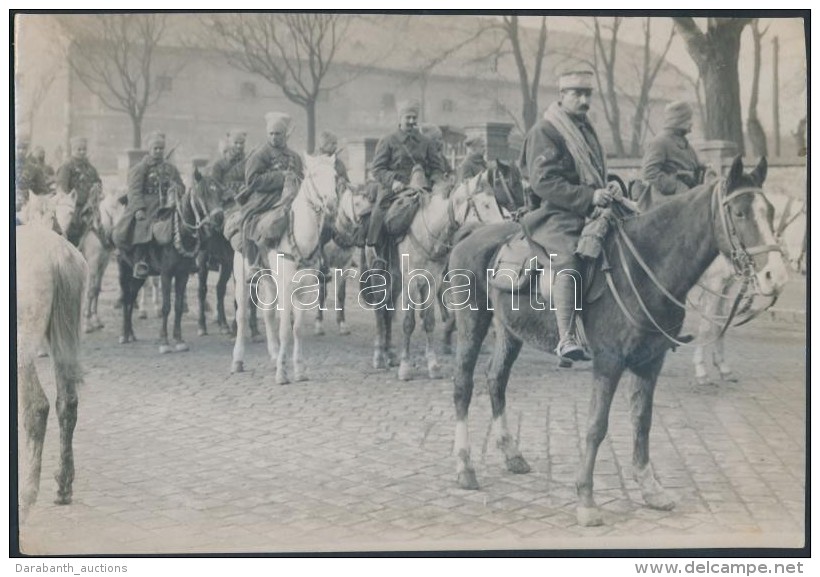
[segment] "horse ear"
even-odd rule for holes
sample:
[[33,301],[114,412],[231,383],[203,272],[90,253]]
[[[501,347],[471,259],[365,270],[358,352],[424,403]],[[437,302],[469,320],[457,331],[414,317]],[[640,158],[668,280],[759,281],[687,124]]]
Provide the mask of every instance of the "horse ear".
[[742,157],[738,154],[734,159],[730,170],[728,174],[727,179],[728,189],[731,190],[740,180],[743,174],[743,170]]
[[765,180],[767,175],[767,170],[768,166],[766,157],[764,156],[760,158],[760,159],[757,165],[754,169],[750,174],[750,175],[755,181],[758,186],[761,186]]

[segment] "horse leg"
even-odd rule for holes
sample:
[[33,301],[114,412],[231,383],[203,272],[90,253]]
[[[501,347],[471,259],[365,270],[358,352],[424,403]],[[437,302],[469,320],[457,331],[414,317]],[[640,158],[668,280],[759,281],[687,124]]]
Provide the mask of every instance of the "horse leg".
[[449,355],[453,354],[452,336],[455,331],[455,317],[453,313],[447,310],[446,305],[442,304],[442,310],[441,308],[443,327],[443,343],[442,350],[444,354]]
[[184,302],[189,274],[183,265],[183,270],[176,272],[174,280],[175,299],[174,306],[174,325],[173,330],[174,352],[184,352],[190,350],[187,344],[183,339],[181,331],[181,321],[184,309]]
[[132,318],[134,306],[143,282],[144,281],[132,278],[132,267],[123,261],[118,260],[120,288],[121,290],[123,322],[121,335],[119,340],[120,344],[125,344],[136,340],[133,328]]
[[60,431],[60,453],[59,470],[55,476],[58,486],[56,504],[69,504],[72,499],[72,488],[75,472],[73,454],[73,435],[77,420],[78,397],[77,392],[77,381],[80,377],[79,368],[75,359],[71,362],[55,362],[57,387],[56,406]]
[[204,252],[200,252],[197,259],[198,269],[197,267],[198,287],[198,336],[202,336],[207,335],[206,306],[208,269],[207,260],[207,256]]
[[38,495],[42,461],[42,453],[47,424],[49,409],[49,404],[37,375],[33,361],[27,352],[22,351],[18,359],[19,388],[18,413],[25,433],[24,450],[22,454],[21,472],[22,472],[19,490],[20,513],[22,522],[27,518],[30,508],[35,504]]
[[270,361],[276,365],[279,358],[280,340],[276,325],[277,312],[280,313],[279,323],[283,322],[285,311],[277,311],[280,302],[281,295],[276,294],[271,279],[267,277],[260,280],[257,286],[262,295],[262,301],[266,304],[262,309],[266,335],[266,340]]
[[403,343],[400,364],[398,371],[398,379],[406,381],[411,379],[413,371],[411,355],[411,338],[415,328],[415,309],[411,307],[405,311],[403,322]]
[[232,273],[232,261],[227,261],[222,263],[220,270],[216,288],[217,310],[217,323],[220,329],[220,333],[224,335],[230,334],[230,328],[229,328],[225,311],[225,300],[227,285]]
[[319,306],[317,307],[317,311],[314,323],[314,335],[319,336],[324,335],[325,333],[323,325],[323,310],[325,307],[327,296],[327,287],[326,282],[319,281],[319,291],[318,300]]
[[148,289],[146,288],[140,292],[137,307],[139,311],[138,316],[139,319],[147,319],[148,315],[146,305],[146,294]]
[[335,297],[336,319],[339,332],[340,335],[346,335],[350,334],[350,330],[346,322],[345,314],[346,286],[346,281],[343,275],[334,280],[335,288]]
[[457,349],[454,378],[454,400],[456,420],[454,451],[457,461],[457,483],[461,489],[475,490],[479,488],[474,468],[471,462],[470,453],[471,452],[468,429],[468,412],[474,385],[474,372],[480,349],[492,319],[492,314],[487,311],[473,311],[466,310],[456,312],[460,316],[458,325],[459,341],[462,345]]
[[168,319],[171,309],[171,272],[163,271],[161,277],[162,305],[162,316],[161,320],[159,353],[164,354],[172,352],[173,350],[168,341]]
[[385,309],[376,309],[374,311],[376,322],[376,336],[374,348],[373,365],[374,369],[386,369],[388,366],[386,354],[386,346],[387,318],[386,320],[387,312]]
[[[711,384],[705,362],[705,345],[701,344],[697,344],[694,351],[693,358],[695,373],[695,378],[698,385],[707,385]],[[714,333],[714,325],[707,317],[702,317],[699,323],[698,336],[697,341],[701,343],[710,339]]]
[[301,382],[309,380],[306,373],[306,368],[302,354],[302,320],[305,310],[304,306],[299,302],[295,302],[292,308],[292,328],[291,333],[293,345],[292,358],[294,369],[294,382]]
[[608,361],[604,359],[605,353],[596,353],[594,360],[594,377],[592,397],[590,402],[586,437],[582,461],[576,481],[576,487],[578,496],[577,519],[580,526],[595,526],[603,524],[603,517],[595,502],[593,494],[593,473],[599,447],[606,435],[608,427],[608,419],[612,400],[623,369],[618,363],[612,360]]
[[425,332],[426,341],[425,356],[427,361],[428,375],[430,379],[437,379],[441,378],[440,373],[441,369],[438,361],[435,349],[434,334],[436,318],[435,317],[436,311],[434,306],[430,306],[420,312],[422,320],[422,325]]
[[160,292],[162,288],[162,277],[161,276],[157,277],[152,277],[151,280],[152,303],[156,318],[160,318],[163,313],[162,312],[159,301],[160,296]]
[[291,344],[293,305],[291,301],[290,280],[293,276],[283,272],[278,279],[286,279],[286,282],[280,283],[278,287],[279,293],[278,302],[281,306],[279,313],[278,339],[272,321],[269,324],[266,310],[266,327],[269,337],[269,350],[276,363],[276,383],[281,385],[288,384],[290,380],[287,367],[288,359],[288,349]]
[[630,410],[633,427],[633,458],[634,476],[641,489],[642,495],[645,502],[651,508],[662,510],[670,510],[674,508],[675,504],[674,500],[669,496],[656,477],[649,455],[649,437],[652,421],[654,390],[663,361],[663,356],[655,362],[633,370],[634,374],[630,394]]
[[244,266],[243,255],[235,251],[234,258],[233,276],[235,289],[234,290],[236,305],[236,336],[232,356],[231,373],[244,372],[245,343],[248,335],[249,324],[248,311],[249,306],[256,308],[249,301],[249,287],[243,273]]
[[493,416],[493,423],[492,427],[496,445],[504,453],[506,467],[511,473],[522,474],[531,472],[530,466],[521,454],[516,440],[509,432],[506,415],[506,389],[509,379],[511,369],[522,347],[522,341],[516,338],[502,327],[497,326],[494,352],[488,372],[488,386]]

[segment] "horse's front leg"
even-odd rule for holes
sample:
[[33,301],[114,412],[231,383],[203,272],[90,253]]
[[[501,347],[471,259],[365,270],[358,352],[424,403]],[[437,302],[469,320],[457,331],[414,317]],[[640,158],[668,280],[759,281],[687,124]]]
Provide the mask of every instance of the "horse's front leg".
[[198,300],[198,336],[202,336],[207,335],[206,307],[207,289],[207,281],[208,273],[207,254],[201,251],[197,256]]
[[217,310],[217,323],[220,329],[220,333],[224,335],[230,334],[230,328],[228,324],[225,309],[225,301],[227,285],[232,274],[233,264],[231,261],[224,261],[221,265],[216,288]]
[[581,465],[577,476],[576,487],[578,496],[577,521],[581,526],[597,526],[603,523],[602,513],[597,506],[593,493],[593,474],[599,446],[607,434],[609,414],[614,393],[623,370],[622,366],[614,360],[605,360],[606,353],[596,352],[594,360],[594,378],[592,395],[589,408],[587,429]]
[[403,338],[402,349],[398,374],[400,380],[406,381],[412,379],[413,368],[411,354],[411,341],[412,335],[415,329],[415,309],[411,306],[404,311],[403,328]]
[[430,379],[439,379],[441,370],[435,349],[434,335],[436,319],[435,320],[436,311],[436,307],[432,305],[421,311],[420,315],[422,319],[426,339],[425,348],[425,356],[427,361],[428,375]]
[[292,312],[292,328],[291,332],[293,347],[292,354],[292,358],[294,369],[294,382],[300,382],[307,381],[308,379],[302,351],[302,342],[303,332],[302,325],[304,314],[308,307],[300,301],[293,303]]
[[[291,346],[293,314],[291,299],[290,282],[280,282],[277,308],[279,313],[278,338],[271,315],[269,322],[268,310],[265,314],[266,330],[268,334],[269,341],[268,345],[272,360],[276,362],[276,383],[281,385],[290,383],[288,367],[288,360],[289,346]],[[290,279],[285,275],[281,275],[279,279]]]
[[339,332],[340,335],[346,335],[350,334],[350,330],[346,322],[345,313],[346,287],[346,282],[344,275],[340,275],[334,280],[335,290],[335,301],[334,305],[336,309],[336,319]]
[[159,353],[164,354],[169,353],[173,351],[168,339],[168,319],[171,309],[171,299],[172,277],[170,272],[163,271],[161,275],[162,308],[161,311],[161,324],[159,342]]
[[663,355],[658,361],[634,371],[635,375],[632,381],[630,395],[630,409],[633,428],[633,457],[634,477],[639,485],[645,502],[649,507],[662,510],[671,510],[675,505],[674,500],[669,496],[656,477],[649,455],[649,437],[652,421],[654,393],[658,375],[663,362]]
[[250,286],[245,279],[244,270],[244,256],[239,252],[235,252],[233,272],[234,284],[234,291],[236,303],[236,336],[232,356],[231,373],[244,372],[245,343],[249,335],[249,307],[256,307],[255,302],[250,304]]
[[72,487],[75,473],[73,453],[73,436],[77,420],[78,399],[77,386],[81,373],[77,359],[68,358],[61,361],[54,361],[59,364],[56,371],[57,389],[56,406],[60,431],[60,451],[59,468],[55,476],[58,486],[56,504],[69,504],[72,499]]
[[325,334],[323,323],[323,312],[326,304],[327,294],[327,283],[319,281],[318,291],[319,289],[318,301],[319,307],[318,305],[314,323],[314,334],[317,336],[321,336]]
[[189,351],[189,348],[182,337],[181,328],[181,321],[184,309],[184,302],[189,274],[187,271],[187,264],[182,264],[182,271],[176,273],[174,284],[175,299],[174,306],[174,325],[173,329],[174,351],[179,352]]
[[21,469],[19,495],[21,520],[25,521],[31,508],[36,502],[39,490],[43,448],[47,425],[49,409],[49,402],[44,393],[33,362],[28,351],[20,351],[17,366],[19,381],[18,412],[25,438],[21,444],[24,449],[21,454]]
[[134,306],[141,287],[143,286],[144,280],[133,279],[131,266],[123,261],[119,261],[119,278],[122,302],[122,313],[123,317],[122,332],[119,341],[122,345],[137,340],[134,333],[132,319]]

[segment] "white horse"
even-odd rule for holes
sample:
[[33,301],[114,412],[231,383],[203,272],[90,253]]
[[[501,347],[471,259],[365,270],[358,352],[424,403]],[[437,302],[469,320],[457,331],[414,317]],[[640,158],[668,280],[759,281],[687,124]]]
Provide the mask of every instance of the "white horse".
[[21,518],[25,519],[38,497],[43,447],[49,411],[49,402],[40,382],[33,359],[44,339],[49,343],[53,362],[56,388],[56,406],[60,430],[60,462],[56,477],[58,486],[56,504],[71,503],[74,472],[72,441],[77,417],[78,394],[76,389],[83,378],[79,361],[80,323],[84,286],[88,272],[86,263],[80,252],[68,241],[51,230],[51,226],[30,224],[16,227],[17,287],[17,318],[18,429],[21,451],[19,494]]
[[[305,176],[291,205],[287,230],[276,246],[266,252],[268,268],[255,275],[253,280],[258,280],[256,294],[252,295],[245,272],[250,265],[239,251],[235,253],[233,272],[237,305],[237,332],[232,361],[232,372],[244,371],[245,343],[249,328],[248,309],[250,297],[255,296],[253,304],[263,309],[268,349],[271,360],[276,364],[276,382],[281,385],[290,382],[287,368],[288,350],[292,340],[293,377],[297,382],[307,379],[302,359],[301,326],[304,311],[318,305],[318,256],[321,233],[326,219],[332,218],[337,204],[335,157],[305,155]],[[278,335],[275,329],[276,312],[280,313]]]
[[[434,337],[437,289],[442,283],[448,257],[457,231],[467,223],[489,224],[501,222],[505,219],[505,214],[496,201],[494,181],[509,178],[501,174],[501,169],[488,169],[459,185],[449,195],[437,193],[423,195],[421,204],[405,236],[397,245],[398,253],[402,295],[400,306],[404,311],[403,330],[403,344],[398,372],[399,380],[411,380],[413,372],[410,347],[415,325],[415,311],[419,309],[426,337],[425,355],[429,379],[440,378],[440,367],[434,344]],[[517,180],[504,181],[504,187]]]
[[[713,384],[707,364],[708,348],[712,347],[711,362],[718,371],[721,381],[733,382],[737,380],[725,356],[724,341],[725,334],[720,336],[720,331],[733,306],[735,296],[740,288],[737,284],[737,278],[730,262],[725,256],[719,256],[703,275],[698,284],[690,294],[690,300],[699,312],[698,335],[693,356],[696,382],[701,385]],[[772,223],[776,241],[782,248],[785,257],[795,272],[803,273],[805,264],[805,239],[807,220],[805,201],[779,194],[767,193],[766,197],[774,208]],[[756,303],[752,303],[752,310],[743,314],[753,314]]]
[[64,236],[68,230],[76,211],[76,203],[77,197],[76,192],[66,193],[59,191],[53,194],[43,195],[30,194],[29,199],[22,208],[18,216],[22,224],[31,225],[52,230]]

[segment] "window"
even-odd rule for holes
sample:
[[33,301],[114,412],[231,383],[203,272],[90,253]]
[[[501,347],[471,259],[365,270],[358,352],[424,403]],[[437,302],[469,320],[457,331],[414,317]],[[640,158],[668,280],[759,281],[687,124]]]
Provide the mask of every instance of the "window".
[[171,76],[163,75],[159,75],[156,80],[157,84],[157,88],[159,92],[171,92],[173,87],[173,80]]
[[241,83],[240,88],[240,97],[243,99],[255,99],[257,96],[257,87],[255,83],[248,81]]
[[442,111],[447,113],[451,113],[455,111],[455,102],[451,99],[444,99],[441,105]]
[[384,111],[389,111],[395,108],[396,104],[395,99],[395,95],[392,93],[384,93],[381,98],[381,109]]

